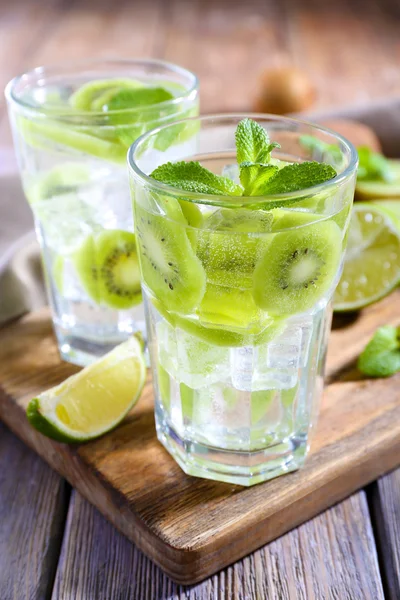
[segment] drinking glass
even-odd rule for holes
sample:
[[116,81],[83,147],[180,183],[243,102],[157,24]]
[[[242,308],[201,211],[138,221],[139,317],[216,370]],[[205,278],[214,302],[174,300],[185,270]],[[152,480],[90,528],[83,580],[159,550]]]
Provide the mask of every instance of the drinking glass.
[[[161,152],[153,147],[158,136],[172,130],[170,125],[148,133],[134,143],[128,154],[155,398],[155,415],[158,438],[187,474],[249,486],[299,468],[304,463],[318,411],[331,318],[330,302],[341,273],[354,191],[357,162],[356,150],[344,138],[327,129],[296,120],[272,116],[250,115],[281,146],[272,152],[272,163],[280,167],[286,164],[314,160],[332,163],[338,175],[323,184],[291,193],[258,197],[212,195],[183,191],[155,180],[149,176],[156,167],[170,160],[195,160],[213,172],[239,182],[239,169],[236,163],[235,130],[243,116],[220,115],[179,122],[172,126],[182,137],[182,144]],[[195,137],[190,154],[185,144],[188,129]]]
[[[35,69],[12,80],[5,89],[16,152],[25,195],[33,211],[36,231],[42,254],[46,286],[61,358],[76,364],[87,365],[138,330],[144,332],[144,318],[141,297],[139,269],[126,166],[126,154],[131,143],[145,131],[177,119],[198,114],[198,83],[195,75],[175,65],[155,60],[87,60],[79,62]],[[165,151],[175,140],[160,136],[154,142],[155,148]],[[151,103],[144,103],[141,89],[147,95],[149,89],[153,90]],[[132,104],[127,108],[126,102],[133,96]]]

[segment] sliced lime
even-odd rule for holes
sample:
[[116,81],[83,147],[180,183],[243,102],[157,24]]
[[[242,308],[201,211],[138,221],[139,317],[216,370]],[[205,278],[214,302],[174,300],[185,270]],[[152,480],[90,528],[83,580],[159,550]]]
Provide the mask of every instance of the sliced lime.
[[388,161],[390,165],[393,176],[393,180],[389,182],[378,180],[370,180],[362,181],[364,180],[357,181],[356,188],[356,199],[363,200],[373,200],[379,198],[400,198],[400,160],[390,159]]
[[145,363],[140,342],[133,336],[99,360],[57,386],[41,394],[30,401],[27,410],[28,419],[35,428],[45,435],[58,441],[69,443],[84,442],[95,438],[109,431],[118,425],[138,400],[144,384],[146,373]]
[[390,200],[384,199],[375,200],[373,201],[374,205],[378,206],[386,211],[388,211],[393,216],[400,220],[400,197],[397,201],[397,199]]
[[372,203],[364,204],[359,203],[354,205],[350,226],[344,269],[342,276],[334,296],[334,310],[340,312],[354,311],[362,308],[388,295],[400,281],[400,228],[395,217],[378,205]]

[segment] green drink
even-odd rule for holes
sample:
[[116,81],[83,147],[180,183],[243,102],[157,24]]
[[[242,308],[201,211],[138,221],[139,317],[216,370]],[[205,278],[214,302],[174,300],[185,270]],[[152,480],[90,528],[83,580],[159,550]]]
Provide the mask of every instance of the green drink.
[[[153,152],[152,138],[164,130],[148,133],[132,147],[129,155],[136,227],[156,398],[156,420],[158,437],[187,473],[248,486],[300,467],[305,459],[323,385],[323,371],[331,317],[330,302],[341,273],[354,188],[357,160],[355,150],[343,139],[319,128],[287,119],[268,117],[253,120],[220,116],[187,121],[186,126],[197,124],[197,154],[187,155],[183,146],[173,163]],[[335,152],[320,165],[297,141],[305,133],[320,136],[335,145]]]
[[[139,267],[126,168],[126,157],[129,146],[143,133],[159,125],[198,114],[198,92],[196,76],[185,70],[161,61],[140,60],[136,61],[92,61],[35,70],[11,81],[6,91],[20,172],[25,193],[34,214],[37,234],[41,246],[48,294],[61,355],[65,360],[83,365],[104,354],[138,330],[144,329]],[[175,145],[174,135],[159,135],[154,141],[154,150],[162,153]],[[190,148],[191,140],[190,134],[185,144]]]

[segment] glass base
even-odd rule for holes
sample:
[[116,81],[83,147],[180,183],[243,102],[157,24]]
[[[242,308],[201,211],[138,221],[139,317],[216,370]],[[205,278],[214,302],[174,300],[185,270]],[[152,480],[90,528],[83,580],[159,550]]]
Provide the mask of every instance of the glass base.
[[126,338],[114,341],[115,342],[99,342],[91,341],[70,335],[66,336],[62,336],[58,335],[58,346],[60,355],[62,359],[75,365],[84,367],[91,364],[109,352],[119,344],[123,342]]
[[289,439],[284,442],[265,448],[253,451],[225,450],[206,445],[197,441],[183,438],[156,411],[156,420],[157,436],[159,440],[176,461],[186,474],[198,477],[245,486],[251,486],[299,469],[304,463],[308,448],[307,439]]
[[[122,343],[137,332],[141,334],[143,340],[146,341],[146,332],[145,325],[142,314],[142,305],[137,310],[137,320],[131,317],[121,324],[117,323],[102,322],[85,322],[71,326],[68,322],[68,318],[54,320],[53,325],[57,339],[59,352],[62,359],[75,365],[84,367],[91,364],[112,350],[118,345]],[[115,312],[118,317],[118,311]]]

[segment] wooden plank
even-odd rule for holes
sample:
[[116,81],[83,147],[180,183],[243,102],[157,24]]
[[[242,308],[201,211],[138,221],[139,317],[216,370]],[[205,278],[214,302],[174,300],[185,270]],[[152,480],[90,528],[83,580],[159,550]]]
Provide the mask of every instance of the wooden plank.
[[128,598],[132,600],[162,600],[218,600],[256,598],[264,600],[316,600],[335,598],[342,600],[378,600],[384,597],[382,589],[375,546],[365,493],[360,492],[251,555],[195,586],[189,588],[174,583],[132,544],[120,534],[91,506],[77,493],[73,491],[61,556],[58,567],[52,600],[69,600],[73,598]]
[[370,495],[375,534],[379,553],[381,558],[381,568],[388,600],[398,600],[400,597],[400,469],[397,470],[381,478],[370,486]]
[[54,580],[63,533],[69,495],[66,482],[62,479],[16,438],[4,425],[0,422],[0,599],[5,600],[44,600],[49,598]]
[[[118,429],[98,440],[75,448],[56,443],[42,436],[29,426],[24,414],[28,399],[44,388],[54,385],[77,369],[59,360],[47,310],[31,315],[5,328],[0,335],[0,380],[3,392],[0,396],[0,415],[13,430],[61,473],[108,518],[171,576],[181,583],[197,582],[305,521],[400,463],[400,398],[398,392],[400,374],[385,380],[363,380],[351,366],[363,343],[378,324],[398,321],[399,291],[362,314],[351,326],[351,336],[345,328],[332,334],[333,351],[329,354],[329,368],[332,382],[325,391],[320,418],[306,466],[296,473],[247,489],[186,476],[155,439],[151,385],[147,385],[137,407]],[[348,370],[344,369],[342,355],[345,343]],[[340,378],[335,380],[332,373],[339,371]],[[147,484],[143,486],[144,472]]]

